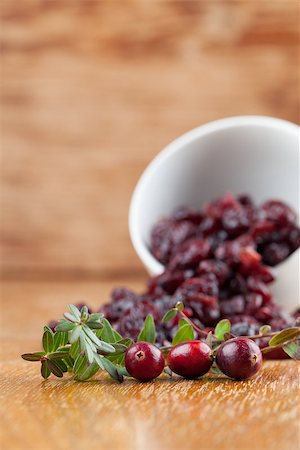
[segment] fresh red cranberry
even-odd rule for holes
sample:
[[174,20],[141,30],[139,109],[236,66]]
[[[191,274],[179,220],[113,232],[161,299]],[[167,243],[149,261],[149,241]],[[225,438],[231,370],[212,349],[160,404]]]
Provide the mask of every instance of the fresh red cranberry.
[[127,349],[125,356],[125,363],[126,369],[130,375],[140,381],[150,381],[154,379],[159,376],[162,372],[164,368],[164,358],[163,354],[159,348],[152,344],[147,342],[139,342],[134,344]]
[[257,373],[261,367],[262,363],[262,355],[260,349],[256,343],[250,339],[247,338],[237,337],[224,342],[218,349],[216,355],[216,364],[223,373],[231,378],[242,380],[248,379]]
[[212,352],[209,346],[204,342],[195,340],[179,344],[172,348],[168,354],[167,363],[170,369],[175,373],[185,378],[191,379],[199,377],[208,372],[213,362]]

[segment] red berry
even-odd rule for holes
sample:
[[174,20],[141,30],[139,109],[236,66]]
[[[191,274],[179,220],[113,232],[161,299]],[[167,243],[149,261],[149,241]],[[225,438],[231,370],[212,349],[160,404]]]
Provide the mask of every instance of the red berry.
[[164,368],[164,358],[163,354],[159,348],[152,344],[147,342],[138,342],[134,344],[127,349],[125,357],[125,365],[127,370],[130,375],[140,381],[148,381],[152,380],[160,375]]
[[168,355],[167,362],[170,369],[175,373],[185,378],[191,379],[199,377],[208,372],[213,362],[211,349],[206,343],[195,340],[179,344],[172,348]]
[[260,349],[256,343],[250,339],[247,338],[237,337],[224,342],[218,349],[216,355],[216,364],[223,373],[231,378],[239,380],[243,380],[251,377],[258,372],[262,363],[262,355]]

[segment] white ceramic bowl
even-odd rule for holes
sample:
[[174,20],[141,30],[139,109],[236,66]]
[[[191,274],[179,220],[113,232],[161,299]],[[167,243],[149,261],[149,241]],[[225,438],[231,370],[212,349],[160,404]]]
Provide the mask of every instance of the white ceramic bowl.
[[[286,202],[299,212],[299,126],[276,118],[257,116],[240,116],[222,119],[201,126],[190,131],[173,141],[156,156],[143,173],[135,189],[131,202],[129,216],[129,226],[132,243],[143,264],[151,275],[161,274],[163,267],[150,253],[149,246],[151,229],[157,220],[170,213],[179,205],[189,205],[200,209],[204,202],[216,198],[228,190],[234,194],[249,193],[257,203],[276,198]],[[297,284],[287,296],[293,298],[295,291],[299,298],[299,284],[297,275]],[[293,269],[295,273],[299,264],[299,258],[294,258]],[[297,300],[290,300],[295,304]]]

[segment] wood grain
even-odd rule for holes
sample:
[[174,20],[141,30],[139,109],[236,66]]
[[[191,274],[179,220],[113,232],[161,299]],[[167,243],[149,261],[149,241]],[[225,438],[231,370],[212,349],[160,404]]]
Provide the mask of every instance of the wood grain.
[[[207,376],[198,381],[188,381],[177,378],[170,380],[163,377],[151,383],[141,384],[128,379],[120,386],[104,376],[85,383],[76,383],[67,377],[62,380],[52,378],[43,382],[39,374],[39,363],[29,363],[20,359],[20,352],[39,350],[41,331],[45,318],[59,317],[65,309],[65,303],[85,298],[95,308],[108,294],[112,283],[2,283],[1,348],[1,448],[8,450],[81,450],[87,448],[93,450],[111,449],[116,450],[212,450],[218,448],[224,450],[290,450],[298,448],[300,443],[299,434],[299,364],[293,361],[269,362],[264,364],[263,369],[255,379],[244,382],[237,382],[217,376]],[[140,281],[131,286],[136,289],[143,287]],[[118,284],[127,281],[119,279]]]
[[142,170],[157,152],[172,139],[192,127],[219,117],[242,114],[263,114],[281,117],[295,122],[299,121],[298,74],[298,1],[136,1],[2,0],[1,39],[2,59],[1,100],[2,104],[1,131],[1,205],[2,277],[13,280],[1,284],[1,448],[8,450],[105,450],[199,450],[226,449],[289,450],[299,448],[299,366],[291,361],[267,363],[257,378],[241,383],[210,377],[197,381],[170,380],[162,379],[150,384],[139,384],[128,380],[122,386],[105,379],[78,384],[69,379],[41,381],[38,366],[21,360],[20,353],[37,349],[45,320],[61,316],[67,303],[85,300],[95,307],[106,301],[113,286],[126,285],[141,291],[144,284],[142,268],[131,247],[127,227],[127,211],[132,190]]
[[2,123],[2,170],[1,211],[3,276],[11,278],[54,278],[111,276],[122,272],[130,277],[142,270],[130,243],[127,228],[127,214],[131,193],[142,170],[157,152],[172,139],[195,126],[220,117],[241,114],[263,114],[281,117],[296,122],[299,118],[298,84],[299,79],[298,33],[298,1],[136,1],[4,0],[2,4]]

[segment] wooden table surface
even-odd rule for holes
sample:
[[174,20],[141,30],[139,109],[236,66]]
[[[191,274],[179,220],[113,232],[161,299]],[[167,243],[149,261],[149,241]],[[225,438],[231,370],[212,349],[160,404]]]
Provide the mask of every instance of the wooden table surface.
[[[62,381],[52,377],[43,382],[39,372],[39,363],[24,362],[19,356],[23,352],[38,350],[44,318],[60,317],[67,303],[85,299],[95,308],[107,296],[111,288],[111,282],[85,283],[21,283],[7,282],[2,285],[1,346],[2,357],[1,372],[1,407],[2,448],[6,450],[67,450],[72,449],[111,450],[170,450],[177,449],[192,450],[233,449],[282,450],[297,450],[299,443],[299,363],[292,361],[267,362],[256,378],[245,382],[238,382],[214,376],[207,376],[198,381],[189,381],[178,378],[170,380],[164,378],[144,384],[127,379],[121,386],[105,376],[83,383],[77,383],[67,376]],[[131,286],[138,289],[142,287],[142,282],[132,282]],[[127,280],[118,280],[119,285]]]
[[264,114],[299,122],[299,100],[296,94],[299,86],[299,5],[297,0],[251,1],[210,0],[141,1],[2,0],[1,42],[2,54],[1,100],[4,113],[1,118],[1,275],[1,449],[6,450],[105,450],[197,450],[222,449],[293,450],[299,447],[299,365],[291,361],[267,363],[257,378],[243,383],[209,377],[196,381],[162,379],[149,384],[139,384],[129,380],[120,386],[105,378],[80,384],[67,379],[41,381],[38,365],[21,360],[20,353],[39,349],[42,326],[47,319],[61,316],[69,302],[86,300],[94,307],[106,301],[113,286],[124,285],[141,290],[147,277],[130,244],[127,225],[127,212],[132,190],[144,167],[163,146],[182,133],[205,122],[227,116],[243,114]]

